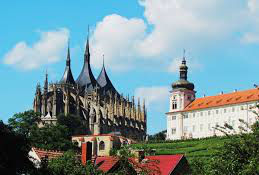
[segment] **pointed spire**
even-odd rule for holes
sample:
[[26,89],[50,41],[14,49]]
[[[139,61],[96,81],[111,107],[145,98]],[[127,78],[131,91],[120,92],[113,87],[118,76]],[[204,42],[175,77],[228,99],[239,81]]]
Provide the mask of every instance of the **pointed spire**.
[[103,67],[105,67],[104,64],[104,53],[103,56]]
[[69,46],[70,42],[68,38],[68,46],[67,55],[66,66],[69,66],[70,68],[70,44]]
[[104,60],[104,54],[103,57],[103,66],[101,71],[97,79],[98,84],[100,85],[103,90],[103,94],[105,94],[109,91],[110,91],[114,94],[115,94],[119,95],[117,96],[120,97],[120,95],[114,87],[112,83],[109,78],[105,69]]
[[183,57],[182,64],[180,66],[180,79],[184,80],[188,80],[187,79],[188,68],[186,64],[185,49],[183,51]]
[[88,33],[86,46],[84,56],[84,64],[80,74],[76,81],[77,84],[83,89],[88,92],[93,91],[96,86],[99,86],[91,70],[90,61],[90,57],[89,40],[89,25],[88,27]]
[[64,73],[62,79],[61,78],[60,83],[69,84],[75,84],[75,83],[72,73],[70,66],[71,62],[70,55],[70,42],[68,39],[68,47],[67,54],[66,65]]
[[48,73],[46,69],[45,79],[44,86],[44,92],[48,92]]
[[145,113],[145,99],[143,99],[143,110]]
[[185,55],[186,51],[187,50],[183,49],[183,57],[182,64],[186,64],[186,60]]
[[86,46],[85,51],[84,58],[85,56],[85,62],[86,60],[89,64],[90,62],[90,56],[89,43],[89,24],[88,27],[88,33]]

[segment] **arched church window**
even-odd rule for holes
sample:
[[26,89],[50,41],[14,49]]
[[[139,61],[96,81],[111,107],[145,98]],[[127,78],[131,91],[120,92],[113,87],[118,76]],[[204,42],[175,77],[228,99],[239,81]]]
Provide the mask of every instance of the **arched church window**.
[[101,141],[99,144],[99,150],[104,150],[105,149],[105,145],[104,141]]

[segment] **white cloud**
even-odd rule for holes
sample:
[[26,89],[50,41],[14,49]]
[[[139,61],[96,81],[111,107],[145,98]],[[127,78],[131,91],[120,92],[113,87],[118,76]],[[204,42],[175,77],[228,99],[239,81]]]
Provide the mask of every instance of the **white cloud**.
[[163,106],[164,103],[165,105],[169,97],[169,87],[163,86],[153,86],[151,87],[140,87],[135,90],[135,97],[142,99],[146,99],[145,100],[147,107],[148,107],[155,104],[159,104]]
[[248,4],[247,4],[249,9],[251,13],[256,14],[256,13],[259,14],[259,1],[257,0],[248,0]]
[[251,25],[249,27],[249,31],[245,32],[242,38],[241,37],[241,42],[245,43],[246,44],[252,44],[259,43],[259,1],[257,0],[248,0],[247,5],[247,6],[249,10],[247,17],[247,19],[251,21]]
[[[178,57],[173,59],[172,60],[168,67],[168,72],[176,73],[179,72],[179,67],[182,61],[182,58]],[[187,61],[188,68],[193,71],[194,70],[198,70],[202,68],[202,66],[198,61],[197,59],[192,59],[188,58]]]
[[69,33],[68,29],[64,28],[61,28],[61,29],[49,31],[46,32],[40,31],[40,39],[31,46],[28,45],[25,41],[21,41],[16,44],[4,57],[3,62],[6,64],[25,70],[29,70],[38,68],[42,65],[54,63],[60,60],[62,55],[64,55],[64,49],[67,45],[68,37],[69,37]]
[[106,16],[102,21],[98,23],[91,39],[92,60],[94,67],[100,68],[102,64],[102,58],[104,53],[105,57],[105,61],[108,65],[114,69],[120,70],[124,69],[128,69],[133,62],[133,60],[136,55],[136,48],[141,39],[145,36],[146,25],[142,19],[133,18],[129,19],[115,14],[111,14],[113,15]]
[[251,33],[245,33],[241,40],[243,43],[259,43],[259,31],[258,33],[254,33],[250,32]]
[[[114,14],[106,16],[102,21],[98,23],[96,28],[93,33],[92,42],[92,52],[94,56],[93,63],[99,68],[102,62],[102,56],[104,53],[106,62],[114,69],[123,70],[135,67],[134,63],[138,61],[150,59],[157,60],[156,64],[163,59],[164,66],[170,64],[172,57],[177,57],[176,53],[183,48],[192,48],[193,51],[197,47],[206,47],[211,44],[212,46],[218,41],[227,41],[239,36],[234,35],[239,32],[243,33],[247,23],[246,19],[249,9],[244,2],[235,0],[183,0],[139,0],[139,4],[144,7],[144,20],[140,18],[127,18]],[[253,2],[249,10],[255,11],[254,0],[249,0]]]

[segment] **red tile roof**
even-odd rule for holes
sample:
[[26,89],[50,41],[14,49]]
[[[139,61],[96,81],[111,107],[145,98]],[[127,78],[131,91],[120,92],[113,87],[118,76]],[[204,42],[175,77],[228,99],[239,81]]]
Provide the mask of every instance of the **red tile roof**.
[[118,159],[115,157],[110,156],[107,156],[103,157],[97,157],[96,160],[95,164],[100,167],[97,168],[104,172],[106,173],[107,172],[111,169],[118,163]]
[[[151,168],[151,171],[153,167],[154,171],[156,166],[159,168],[161,175],[169,175],[175,168],[183,157],[183,155],[158,155],[156,156],[146,156],[145,159],[152,160],[153,160],[153,162],[147,163],[149,165],[147,166]],[[154,161],[157,161],[157,163],[155,162]]]
[[62,156],[64,152],[60,151],[52,150],[46,150],[38,148],[33,147],[32,150],[34,150],[34,151],[41,160],[46,157],[50,160],[51,159],[56,158]]
[[[182,155],[158,155],[156,156],[146,156],[144,160],[140,163],[137,163],[135,159],[131,158],[130,161],[136,169],[141,168],[143,168],[149,171],[151,174],[156,175],[158,174],[163,175],[167,175],[171,173],[175,168],[184,156]],[[106,173],[109,171],[118,163],[119,159],[115,157],[107,156],[103,157],[97,157],[95,165],[96,163],[97,167],[99,164],[99,169]]]
[[223,94],[215,96],[210,96],[196,99],[186,107],[183,111],[190,111],[195,110],[208,108],[215,107],[220,107],[220,106],[236,104],[242,103],[255,101],[259,101],[259,88],[254,88],[256,89],[252,89],[243,91],[232,92],[234,93]]

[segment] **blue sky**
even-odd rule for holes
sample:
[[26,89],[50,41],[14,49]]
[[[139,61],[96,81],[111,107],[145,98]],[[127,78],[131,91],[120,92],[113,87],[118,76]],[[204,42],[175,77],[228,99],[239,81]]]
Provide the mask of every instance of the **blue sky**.
[[75,1],[17,1],[1,1],[0,6],[0,74],[1,80],[0,95],[1,99],[0,118],[6,121],[15,113],[31,109],[37,82],[43,83],[45,70],[48,69],[50,80],[54,82],[60,79],[64,70],[68,37],[70,41],[73,76],[77,78],[82,67],[84,47],[87,35],[87,26],[90,25],[91,65],[96,78],[101,70],[102,55],[105,54],[105,64],[111,80],[119,92],[136,96],[146,100],[148,109],[148,133],[151,134],[166,129],[166,122],[164,113],[169,109],[168,98],[171,83],[178,79],[178,67],[184,47],[186,49],[187,63],[189,67],[189,80],[195,83],[197,96],[217,94],[222,91],[231,92],[235,89],[241,90],[253,88],[253,84],[259,83],[257,77],[259,70],[259,2],[255,0],[209,0],[127,0],[119,1],[115,0]]

